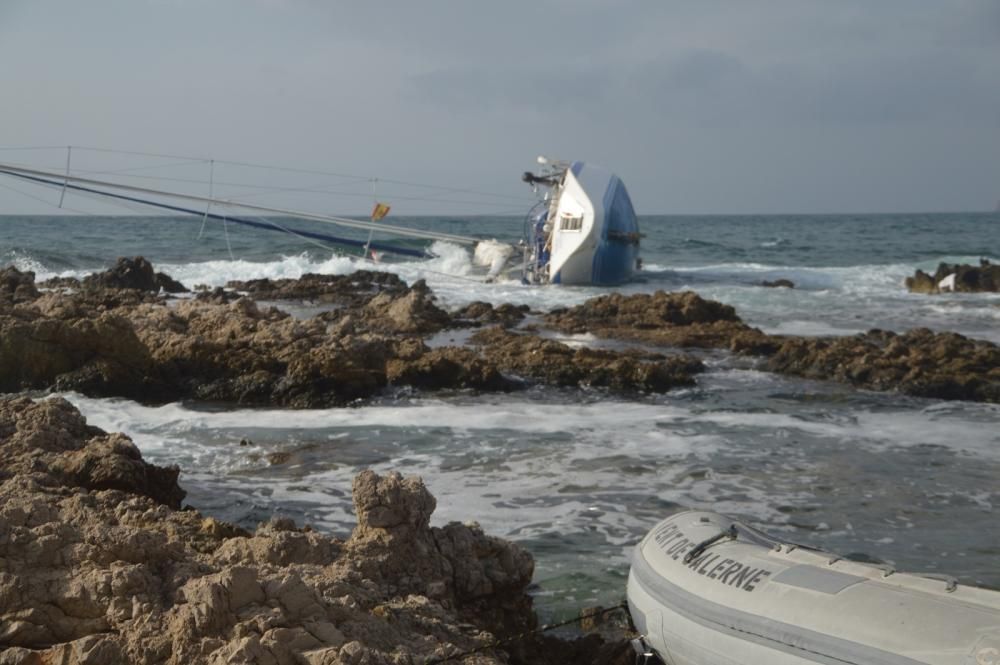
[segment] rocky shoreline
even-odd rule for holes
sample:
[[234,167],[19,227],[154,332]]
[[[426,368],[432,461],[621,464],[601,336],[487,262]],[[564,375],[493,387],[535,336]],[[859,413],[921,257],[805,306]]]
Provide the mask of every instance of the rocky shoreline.
[[949,292],[975,293],[1000,291],[1000,265],[991,264],[988,260],[982,258],[979,265],[940,263],[933,276],[918,269],[914,275],[905,279],[905,287],[912,292],[932,295]]
[[[419,479],[363,472],[353,483],[357,529],[344,541],[282,519],[261,525],[252,533],[184,508],[177,470],[147,464],[127,436],[96,430],[64,399],[0,398],[0,657],[0,665],[55,663],[432,663],[471,650],[466,663],[628,663],[632,655],[620,631],[567,641],[538,636],[493,649],[497,641],[537,627],[528,592],[533,566],[530,554],[471,525],[428,526],[436,501]],[[343,406],[398,390],[512,391],[540,385],[628,394],[659,393],[696,384],[706,350],[722,350],[767,371],[916,396],[1000,403],[1000,348],[987,342],[921,329],[900,334],[878,330],[839,339],[769,335],[743,322],[733,308],[689,292],[599,296],[575,307],[544,312],[477,302],[452,312],[441,308],[423,281],[408,285],[392,274],[365,271],[343,276],[308,275],[296,280],[255,280],[175,297],[187,289],[139,257],[87,278],[36,284],[32,273],[0,269],[0,392],[56,390],[158,403],[182,400],[292,408]],[[613,349],[567,344],[551,338],[551,332],[621,340]],[[324,312],[301,319],[269,303],[280,301],[322,303]],[[431,343],[461,329],[462,344]]]
[[[297,281],[234,283],[265,300],[284,298],[319,300],[334,307],[318,316],[300,320],[284,311],[226,291],[206,292],[194,298],[172,300],[150,289],[110,288],[99,278],[40,292],[31,275],[9,267],[0,276],[0,392],[50,388],[101,397],[116,396],[147,402],[169,402],[183,399],[292,408],[342,406],[394,387],[504,391],[535,384],[598,386],[621,391],[662,391],[693,384],[693,375],[704,368],[697,359],[646,353],[576,350],[555,341],[542,342],[530,336],[502,331],[524,318],[522,309],[475,303],[453,314],[440,309],[423,281],[408,286],[393,276],[363,272],[344,277],[308,275]],[[474,346],[428,347],[424,337],[447,328],[479,327],[497,325],[475,338]],[[136,272],[143,259],[122,260],[113,272]],[[148,284],[156,284],[151,265],[145,263]]]
[[534,568],[530,554],[514,544],[484,534],[476,523],[428,526],[436,501],[419,479],[365,471],[355,478],[352,490],[358,525],[344,542],[282,519],[259,525],[253,534],[180,506],[185,492],[177,485],[178,469],[148,465],[128,437],[91,428],[71,404],[59,398],[37,401],[19,397],[0,399],[0,661],[5,665],[112,665],[170,663],[264,663],[277,665],[410,664],[439,662],[461,653],[476,651],[465,663],[610,663],[631,651],[624,640],[606,641],[595,634],[570,643],[546,638],[514,641],[506,649],[490,647],[499,640],[537,627],[528,590]]
[[[994,344],[919,328],[902,334],[874,330],[847,338],[770,336],[742,321],[733,308],[689,292],[599,296],[573,308],[530,314],[525,307],[477,302],[450,313],[437,305],[433,293],[421,280],[409,286],[392,274],[363,271],[344,276],[306,275],[296,280],[253,280],[175,300],[165,293],[185,288],[139,257],[121,260],[113,269],[78,281],[61,280],[40,291],[32,275],[10,268],[0,271],[0,392],[52,389],[102,397],[119,396],[154,404],[185,399],[245,405],[302,408],[341,406],[395,389],[509,391],[535,385],[598,388],[620,393],[661,392],[692,385],[705,364],[683,349],[721,349],[757,359],[761,369],[789,375],[840,381],[861,388],[934,398],[1000,402],[1000,349]],[[573,347],[539,334],[539,328],[640,343],[644,347],[615,350]],[[266,301],[306,301],[326,306],[320,315],[299,319]],[[428,337],[444,330],[477,328],[466,344],[429,346]]]
[[832,380],[869,390],[897,392],[915,397],[1000,403],[1000,347],[990,342],[970,339],[959,334],[915,329],[902,334],[874,329],[854,336],[828,338],[769,335],[744,323],[730,306],[702,299],[694,293],[671,294],[660,292],[649,294],[600,296],[574,308],[551,311],[545,318],[547,324],[566,333],[590,332],[598,336],[670,347],[717,348],[758,359],[758,367],[767,371],[817,380]]

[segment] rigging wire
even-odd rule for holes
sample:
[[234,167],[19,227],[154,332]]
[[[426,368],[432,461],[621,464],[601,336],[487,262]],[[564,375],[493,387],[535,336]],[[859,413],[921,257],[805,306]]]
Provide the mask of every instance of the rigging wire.
[[0,146],[0,151],[27,151],[50,150],[62,150],[68,147],[64,145],[62,146]]
[[[24,191],[9,185],[4,184],[0,184],[0,188],[6,189],[26,197],[50,206],[58,208],[58,204],[43,198],[32,195]],[[98,213],[69,207],[67,206],[62,206],[62,209],[88,216],[99,216]]]
[[[215,159],[215,163],[258,169],[286,172],[331,176],[361,181],[369,181],[373,176],[368,176],[293,167],[286,167],[248,162],[221,160]],[[524,200],[520,196],[453,187],[436,185],[395,179],[379,178],[380,181],[407,186],[447,191],[518,200]],[[129,151],[87,146],[72,146],[76,149],[113,154],[120,154],[207,162],[210,158],[138,151]]]
[[[251,211],[296,217],[328,224],[353,228],[367,229],[376,226],[373,222],[344,217],[301,211],[290,210],[232,201],[215,201],[229,206]],[[90,179],[71,175],[67,179],[77,183],[115,189],[144,195],[186,200],[202,203],[210,200],[205,197],[189,194],[154,189]],[[398,235],[428,239],[446,240],[459,244],[475,245],[480,241],[473,237],[422,229],[417,229],[396,225],[378,225],[379,229]],[[58,174],[0,164],[0,173],[30,181],[52,183],[62,180]],[[190,209],[114,193],[94,189],[77,184],[72,187],[77,190],[89,191],[111,197],[147,203],[155,207],[189,213]]]
[[224,215],[222,220],[223,222],[224,234],[228,252],[231,261],[235,262],[235,258],[233,252],[228,231],[228,217]]
[[[251,215],[250,219],[261,225],[269,225],[342,258],[355,262],[360,262],[378,268],[383,268],[387,265],[365,256],[349,255],[336,246],[325,244],[294,229],[285,226],[270,218]],[[147,205],[126,200],[107,200],[104,194],[85,191],[75,191],[78,196],[105,203],[135,212],[147,212]],[[418,273],[425,273],[480,284],[485,283],[485,279],[439,271],[419,264],[415,266]],[[4,188],[49,206],[56,207],[55,203],[46,199],[32,195],[17,188],[0,183],[0,188]],[[85,210],[64,207],[63,210],[70,210],[89,217],[100,217],[100,214]],[[51,189],[62,186],[58,184],[34,183]],[[229,250],[231,260],[235,261],[230,245]],[[392,264],[398,266],[407,264]]]
[[[197,216],[203,214],[199,211],[170,204],[92,189],[78,185],[68,185],[69,189],[122,201],[127,201],[155,208]],[[427,256],[424,252],[413,249],[373,242],[372,247],[384,251],[420,258]],[[231,221],[244,225],[259,228],[270,228],[270,224],[251,221],[245,218],[229,215],[209,214],[211,218],[226,222]],[[361,246],[361,241],[314,232],[298,231],[300,235],[323,239],[342,244]],[[60,182],[0,169],[0,173],[38,184],[61,187]],[[411,233],[418,237],[428,237],[446,240],[452,238],[462,239],[465,237],[446,234],[437,234],[429,236]],[[244,208],[243,204],[215,201],[214,204],[229,208]],[[292,213],[288,214],[293,217],[303,215]]]
[[[209,191],[208,198],[210,199],[214,198],[214,162],[210,162],[209,185]],[[211,206],[211,201],[206,203],[206,207],[198,237],[199,241],[202,238],[205,227]]]
[[[337,195],[358,198],[367,198],[371,195],[364,192],[322,188],[291,187],[232,182],[228,181],[216,181],[217,185],[244,189],[263,190],[255,193],[240,193],[238,199],[230,196],[229,200],[243,200],[275,193],[297,193]],[[111,171],[76,168],[73,172],[91,175],[105,174],[120,175],[125,178],[193,184],[203,184],[204,180],[199,179],[149,175],[137,175],[124,173],[125,169],[118,171]],[[393,200],[406,200],[461,205],[494,205],[497,201],[481,201],[400,195],[392,195]],[[519,199],[527,206],[533,198]],[[10,163],[13,165],[31,168],[29,165],[21,163]],[[185,162],[184,164],[194,165],[199,162]]]

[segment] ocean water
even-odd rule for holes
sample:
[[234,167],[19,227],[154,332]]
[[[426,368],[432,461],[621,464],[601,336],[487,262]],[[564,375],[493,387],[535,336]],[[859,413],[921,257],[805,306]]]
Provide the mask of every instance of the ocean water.
[[[566,616],[581,607],[622,599],[630,549],[658,520],[681,507],[708,508],[736,516],[791,540],[895,564],[900,569],[952,574],[963,582],[1000,587],[1000,406],[919,399],[767,374],[723,352],[708,352],[697,386],[663,395],[612,396],[599,390],[537,389],[511,394],[391,392],[357,407],[312,411],[230,409],[194,404],[142,405],[125,400],[66,395],[96,426],[129,434],[151,462],[180,464],[189,502],[207,513],[251,527],[275,514],[345,536],[351,528],[350,479],[363,467],[421,475],[439,500],[434,522],[477,520],[488,532],[521,542],[536,556],[536,599],[543,616]],[[907,293],[901,282],[917,268],[933,270],[939,262],[1000,261],[1000,213],[826,216],[643,216],[642,279],[615,289],[625,292],[689,289],[732,305],[746,321],[767,331],[806,335],[851,334],[873,328],[901,331],[922,326],[1000,343],[1000,294],[952,294],[932,297]],[[85,274],[110,265],[118,255],[143,255],[189,286],[260,277],[296,277],[307,272],[344,273],[373,264],[283,235],[210,222],[199,239],[200,220],[153,217],[24,217],[0,216],[0,262],[36,271],[38,278]],[[525,286],[515,281],[485,284],[473,280],[469,250],[438,242],[435,259],[378,264],[410,281],[423,277],[449,308],[475,300],[524,303],[538,309],[575,304],[612,289]],[[396,219],[394,223],[505,240],[519,238],[522,220],[514,217]],[[796,289],[767,289],[760,281],[791,278]],[[585,335],[559,339],[578,346],[600,342]],[[289,461],[271,465],[269,455],[289,452]]]

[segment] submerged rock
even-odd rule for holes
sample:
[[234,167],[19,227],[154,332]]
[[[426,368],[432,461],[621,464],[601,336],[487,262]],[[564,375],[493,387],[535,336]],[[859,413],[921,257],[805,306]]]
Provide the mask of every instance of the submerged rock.
[[693,292],[670,293],[658,291],[652,294],[611,294],[591,299],[573,308],[554,310],[544,317],[546,325],[566,333],[590,333],[605,337],[643,342],[663,346],[707,348],[732,348],[735,339],[739,339],[741,348],[751,347],[762,349],[776,346],[760,331],[745,324],[737,315],[733,307],[702,298]]
[[470,339],[474,344],[481,345],[482,352],[487,359],[505,371],[554,385],[565,386],[603,387],[618,391],[637,390],[656,392],[664,392],[676,387],[694,385],[693,375],[705,370],[701,360],[681,355],[667,356],[636,351],[613,351],[583,347],[575,349],[560,342],[530,334],[522,334],[495,327],[477,333]]
[[908,290],[915,293],[934,294],[945,292],[995,292],[1000,291],[1000,265],[991,264],[988,260],[982,259],[979,266],[964,264],[951,264],[941,263],[932,276],[918,269],[913,276],[906,278],[905,283]]
[[[365,472],[355,478],[353,496],[359,523],[346,543],[279,519],[262,525],[253,534],[189,510],[175,510],[184,492],[176,485],[177,471],[146,464],[126,437],[92,428],[68,402],[58,399],[39,402],[0,398],[0,635],[3,663],[94,663],[120,665],[247,663],[296,664],[414,663],[480,649],[474,662],[485,664],[535,662],[490,646],[505,636],[537,625],[526,590],[534,567],[530,555],[518,546],[484,534],[478,526],[453,523],[441,528],[428,525],[436,502],[419,479]],[[595,636],[585,645],[594,653],[625,653],[628,645],[620,640],[612,645]],[[562,658],[585,649],[565,644],[548,663],[608,662]]]
[[288,300],[307,301],[354,306],[365,303],[379,293],[385,291],[396,294],[404,293],[407,289],[406,283],[393,273],[360,270],[347,275],[328,275],[308,273],[297,279],[260,279],[244,281],[231,281],[226,284],[228,288],[245,293],[258,300]]
[[972,340],[954,333],[935,333],[926,329],[915,329],[904,334],[875,330],[856,336],[840,338],[807,338],[789,339],[764,363],[768,370],[810,378],[839,380],[863,388],[878,390],[895,390],[909,395],[942,399],[1000,402],[1000,347],[989,342]]
[[529,307],[525,305],[517,306],[510,304],[504,304],[494,307],[491,303],[480,301],[475,301],[453,313],[456,324],[484,325],[501,325],[505,327],[514,327],[523,321],[529,311]]
[[504,391],[516,388],[517,383],[505,377],[497,365],[482,357],[472,349],[461,347],[443,347],[435,349],[428,349],[418,354],[390,359],[386,364],[387,377],[390,383],[397,385],[408,385],[418,388],[431,390],[453,388],[465,388],[488,391]]
[[795,288],[795,283],[788,279],[783,278],[771,281],[765,280],[761,282],[761,286],[771,288],[779,288],[779,287],[792,289]]
[[[19,301],[0,311],[0,390],[46,389],[71,390],[94,396],[121,396],[148,402],[194,399],[217,402],[307,408],[343,405],[375,395],[391,385],[426,389],[510,390],[521,384],[503,373],[557,385],[605,386],[618,390],[665,390],[674,385],[688,385],[696,364],[645,358],[624,352],[571,350],[558,343],[518,336],[481,338],[482,347],[428,347],[421,337],[454,325],[453,317],[436,305],[430,289],[420,280],[411,287],[380,273],[367,273],[328,279],[312,275],[303,287],[290,280],[279,287],[286,293],[302,293],[301,289],[334,285],[349,304],[309,319],[298,319],[274,307],[263,307],[250,298],[219,290],[171,303],[153,293],[132,288],[85,288],[75,292],[35,293],[30,273],[9,273],[7,293],[19,293]],[[472,309],[483,318],[512,322],[523,315],[523,308],[486,306]],[[271,294],[276,287],[271,281],[241,284],[250,291]],[[153,269],[144,260],[128,265],[147,276]],[[373,291],[371,284],[386,284],[386,289]]]
[[546,323],[559,330],[576,333],[588,331],[606,337],[639,341],[662,346],[686,346],[725,348],[738,354],[764,357],[762,368],[774,372],[817,379],[842,381],[864,389],[895,391],[914,396],[953,400],[1000,402],[1000,347],[989,342],[972,340],[953,333],[934,333],[923,328],[900,334],[875,330],[862,335],[839,338],[795,337],[768,335],[741,322],[731,307],[702,299],[694,293],[669,294],[658,292],[651,295],[646,294],[601,296],[569,310],[556,310],[545,317]]

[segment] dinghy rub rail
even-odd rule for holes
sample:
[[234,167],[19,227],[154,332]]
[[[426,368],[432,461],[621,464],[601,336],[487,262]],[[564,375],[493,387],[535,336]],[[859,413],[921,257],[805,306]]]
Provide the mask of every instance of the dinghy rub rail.
[[672,665],[814,665],[999,665],[993,655],[1000,656],[1000,592],[957,583],[953,578],[903,573],[882,565],[847,560],[825,551],[784,541],[727,517],[707,511],[684,511],[670,516],[653,527],[634,550],[627,586],[627,596],[634,622],[643,636],[643,643]]
[[[825,665],[927,665],[922,662],[856,642],[816,632],[714,603],[674,585],[653,569],[637,547],[632,557],[631,574],[642,590],[658,602],[690,620],[703,626],[804,658],[808,661]],[[633,607],[632,612],[638,628],[645,633],[645,626],[638,626],[640,622],[645,623],[645,617],[636,617],[637,610]]]
[[[37,182],[47,178],[53,180],[52,184],[62,187],[64,183],[77,183],[91,186],[104,187],[146,195],[157,196],[239,208],[251,211],[302,218],[346,227],[380,231],[397,235],[450,242],[468,245],[476,245],[480,239],[459,235],[390,225],[328,215],[270,207],[246,203],[141,187],[22,167],[15,165],[0,163],[0,174],[35,178]],[[110,196],[107,192],[92,190],[91,193]],[[139,201],[145,205],[151,202]],[[202,211],[197,211],[198,216],[202,215]]]

